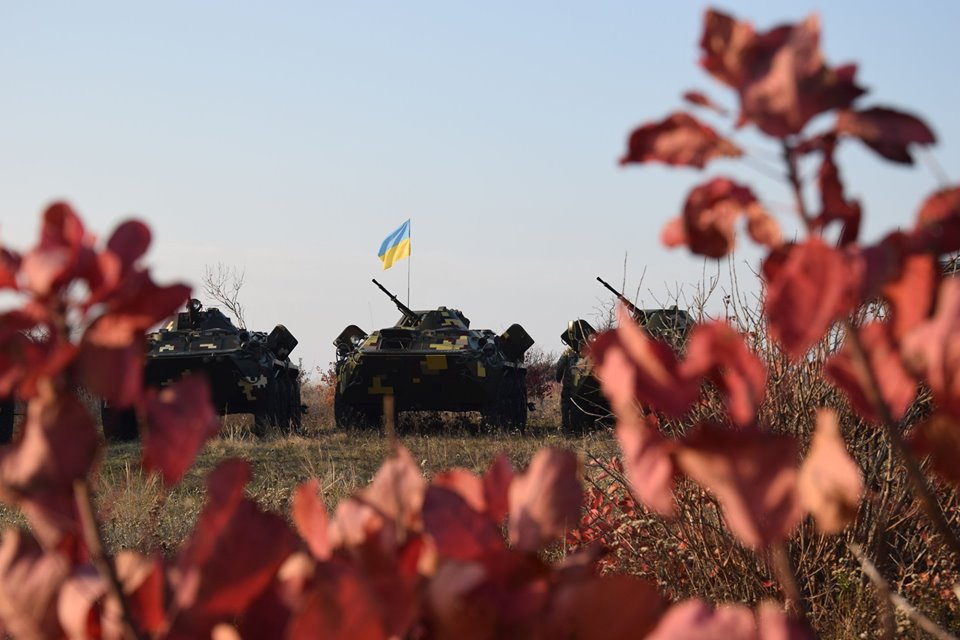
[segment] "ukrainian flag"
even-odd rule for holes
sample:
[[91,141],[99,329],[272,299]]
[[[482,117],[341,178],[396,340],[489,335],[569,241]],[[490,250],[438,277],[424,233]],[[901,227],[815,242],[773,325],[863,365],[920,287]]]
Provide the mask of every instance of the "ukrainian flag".
[[409,219],[397,229],[389,235],[382,243],[379,250],[378,255],[383,262],[383,270],[390,268],[396,262],[404,258],[409,257],[411,253],[410,240],[410,221]]

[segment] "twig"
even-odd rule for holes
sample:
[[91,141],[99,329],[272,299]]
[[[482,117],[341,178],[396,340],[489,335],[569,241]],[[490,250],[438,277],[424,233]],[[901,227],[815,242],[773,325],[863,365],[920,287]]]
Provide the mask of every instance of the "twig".
[[138,640],[145,638],[138,631],[128,602],[123,594],[122,587],[116,574],[111,559],[103,545],[89,488],[85,480],[81,479],[74,482],[74,493],[76,501],[84,539],[92,562],[105,582],[108,592],[120,605],[124,630],[124,636],[129,639]]
[[802,189],[802,185],[793,149],[787,142],[784,142],[782,148],[783,158],[787,168],[787,178],[792,188],[797,208],[797,213],[801,219],[808,233],[813,233],[813,222],[808,213],[803,196]]
[[858,545],[851,542],[848,547],[859,561],[864,572],[879,591],[881,595],[885,597],[898,609],[906,615],[920,628],[939,640],[960,640],[958,637],[942,629],[933,621],[915,608],[904,598],[897,593],[891,590],[890,586]]
[[774,544],[771,549],[773,567],[785,596],[785,606],[789,615],[794,618],[804,620],[809,624],[807,617],[806,604],[799,587],[791,559],[785,542],[780,541]]
[[918,153],[928,168],[934,176],[941,188],[945,188],[949,185],[950,181],[949,177],[946,172],[940,164],[935,155],[930,150],[923,147],[918,147]]
[[957,557],[960,557],[960,541],[951,529],[941,508],[928,484],[918,463],[909,450],[898,429],[880,392],[879,382],[873,369],[870,365],[858,333],[849,317],[845,323],[847,336],[850,341],[855,363],[864,373],[867,379],[866,392],[874,410],[880,418],[888,437],[893,445],[896,452],[904,465],[914,494],[924,512],[931,521],[936,530]]

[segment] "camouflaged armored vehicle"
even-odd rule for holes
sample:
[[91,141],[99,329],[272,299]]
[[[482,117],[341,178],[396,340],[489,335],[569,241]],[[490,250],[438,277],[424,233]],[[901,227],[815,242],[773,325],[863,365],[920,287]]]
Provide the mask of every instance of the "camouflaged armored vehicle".
[[[568,347],[557,363],[556,380],[561,383],[561,427],[565,433],[577,435],[588,428],[609,419],[611,414],[609,406],[600,389],[599,382],[592,373],[592,364],[583,354],[583,348],[597,331],[583,319],[570,322],[561,336],[561,341]],[[616,296],[627,308],[635,320],[652,336],[679,348],[694,323],[689,313],[676,307],[661,309],[639,309],[618,291],[598,276],[598,281]]]
[[379,427],[383,417],[383,397],[388,394],[394,397],[395,411],[480,411],[484,424],[524,430],[527,418],[524,354],[534,342],[520,325],[514,323],[501,336],[489,330],[471,329],[468,318],[458,310],[445,307],[427,310],[411,310],[375,280],[372,281],[391,298],[403,315],[395,325],[368,334],[354,325],[348,326],[334,341],[337,351],[336,372],[337,384],[334,401],[336,424],[341,428],[360,428]]
[[[269,333],[239,329],[217,308],[204,309],[200,301],[191,298],[186,311],[178,313],[158,330],[147,335],[147,349],[144,374],[145,385],[162,387],[189,372],[204,372],[210,383],[214,406],[220,415],[251,412],[254,416],[254,433],[264,435],[270,425],[275,425],[284,432],[300,430],[302,412],[299,381],[299,368],[290,362],[289,355],[299,342],[283,325],[278,325]],[[137,434],[135,420],[129,411],[113,412],[106,406],[103,413],[104,434],[109,439],[121,440],[135,438]]]

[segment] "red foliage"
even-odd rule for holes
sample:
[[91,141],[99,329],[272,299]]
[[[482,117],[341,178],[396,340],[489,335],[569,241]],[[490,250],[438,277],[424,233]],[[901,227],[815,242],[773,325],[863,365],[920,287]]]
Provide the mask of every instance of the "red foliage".
[[742,336],[725,322],[711,322],[696,326],[690,335],[682,368],[683,375],[688,378],[708,378],[723,393],[732,419],[739,425],[751,424],[764,398],[767,379],[765,367],[744,342]]
[[818,19],[813,15],[800,24],[780,26],[764,33],[756,33],[751,25],[714,10],[708,10],[700,45],[703,53],[700,64],[717,79],[738,91],[741,102],[740,123],[751,122],[769,136],[783,137],[799,133],[813,117],[826,111],[848,107],[864,90],[855,84],[856,66],[849,65],[833,68],[826,65],[819,47],[820,28]]
[[934,134],[925,123],[915,116],[887,108],[875,107],[861,111],[844,111],[839,114],[836,126],[837,132],[857,138],[884,158],[898,163],[913,164],[913,159],[908,150],[910,144],[930,145],[936,142]]
[[[885,323],[873,322],[857,330],[861,346],[865,353],[869,368],[874,372],[881,396],[894,420],[899,420],[916,397],[916,382],[905,369],[889,326]],[[826,370],[828,378],[843,389],[853,406],[868,420],[876,421],[881,418],[876,412],[871,395],[872,383],[867,371],[854,355],[851,343],[847,342],[839,354],[827,361]]]
[[823,336],[832,323],[852,310],[856,304],[860,281],[847,256],[839,250],[831,248],[815,236],[803,243],[786,245],[781,249],[770,254],[763,264],[763,274],[768,287],[763,309],[767,315],[771,334],[791,357],[799,358]]
[[703,168],[708,161],[720,157],[739,157],[743,152],[733,143],[717,134],[713,129],[685,113],[679,112],[671,115],[662,122],[643,126],[635,130],[629,138],[627,152],[619,162],[623,164],[657,161],[672,165],[689,166]]
[[143,465],[147,471],[158,471],[164,483],[168,486],[176,485],[192,465],[196,455],[207,440],[218,432],[221,424],[212,406],[209,384],[203,375],[191,375],[183,378],[161,390],[149,390],[144,403],[149,429],[144,438]]
[[759,203],[750,189],[725,178],[716,178],[691,190],[679,220],[669,221],[663,232],[664,243],[668,246],[687,245],[694,254],[717,258],[727,255],[735,246],[735,224],[744,214],[748,221],[748,231],[755,242],[771,247],[779,246],[781,237],[779,227]]
[[822,409],[818,411],[816,428],[809,452],[800,470],[798,489],[802,506],[813,515],[820,530],[827,534],[838,533],[855,518],[864,492],[864,487],[861,472],[846,450],[835,412],[828,409]]
[[726,521],[730,529],[748,547],[761,547],[785,539],[799,522],[803,514],[797,491],[797,467],[798,453],[796,443],[792,438],[754,430],[731,431],[705,424],[685,439],[677,454],[677,466],[686,474],[717,495],[723,507]]
[[[482,477],[460,468],[426,480],[408,451],[398,445],[369,485],[341,502],[329,517],[315,480],[299,486],[292,502],[297,536],[283,517],[264,511],[244,494],[251,470],[244,460],[225,460],[207,479],[207,502],[193,532],[174,559],[102,553],[89,491],[101,450],[93,420],[76,395],[79,386],[145,417],[144,464],[170,486],[180,481],[203,442],[217,430],[205,383],[190,380],[144,395],[141,380],[143,332],[183,303],[189,292],[183,285],[157,286],[139,262],[150,242],[149,229],[137,220],[123,223],[100,248],[70,206],[57,202],[44,212],[38,244],[23,255],[0,246],[0,286],[25,298],[21,307],[0,315],[0,395],[14,394],[29,404],[21,438],[0,450],[0,499],[21,509],[33,531],[7,530],[0,543],[0,630],[22,638],[61,637],[118,638],[133,632],[154,637],[287,637],[378,638],[607,637],[777,639],[811,637],[805,623],[775,604],[711,606],[693,599],[668,607],[652,586],[625,575],[598,575],[599,549],[589,545],[617,532],[609,522],[611,502],[631,517],[647,507],[663,515],[675,514],[674,483],[682,476],[716,495],[729,528],[748,548],[780,546],[808,512],[824,532],[838,532],[855,517],[864,490],[861,474],[845,448],[835,414],[821,410],[808,456],[801,464],[796,437],[771,432],[759,418],[766,382],[766,368],[732,327],[714,321],[694,328],[682,359],[667,345],[652,339],[621,309],[618,329],[600,334],[588,351],[617,419],[616,433],[632,494],[592,487],[584,500],[579,459],[573,452],[544,448],[520,474],[500,455]],[[910,435],[914,454],[930,456],[932,469],[949,482],[960,483],[956,469],[960,448],[960,281],[938,277],[938,255],[960,249],[960,188],[936,192],[923,204],[914,229],[866,247],[857,244],[861,206],[847,198],[833,152],[844,139],[855,136],[887,160],[911,163],[910,146],[934,143],[933,132],[917,117],[883,108],[852,110],[859,94],[853,65],[829,67],[819,47],[820,28],[816,17],[761,33],[722,12],[707,11],[701,44],[703,68],[738,93],[741,124],[751,123],[779,142],[806,239],[783,246],[779,227],[749,187],[718,177],[691,190],[681,217],[667,224],[663,240],[708,257],[725,257],[735,246],[735,227],[745,216],[750,236],[770,251],[763,263],[769,333],[791,358],[799,361],[839,319],[882,294],[891,307],[890,321],[870,323],[844,336],[844,348],[829,362],[828,371],[859,412],[872,419],[900,418],[922,382],[930,387],[936,404],[933,416]],[[699,167],[717,157],[739,157],[742,149],[685,113],[634,131],[623,162],[659,162]],[[661,432],[651,411],[685,419],[707,380],[723,395],[729,420],[699,421],[672,438]],[[801,155],[822,153],[818,179],[820,212],[807,213],[798,163]],[[811,136],[802,131],[815,115],[838,109],[835,128]],[[582,548],[555,563],[544,551],[563,538]],[[835,248],[822,235],[833,221],[843,225]],[[723,112],[701,93],[689,93],[687,101]],[[594,526],[576,528],[582,516]]]
[[691,104],[709,109],[720,115],[727,115],[727,110],[717,104],[702,92],[696,91],[687,91],[682,96],[685,101]]

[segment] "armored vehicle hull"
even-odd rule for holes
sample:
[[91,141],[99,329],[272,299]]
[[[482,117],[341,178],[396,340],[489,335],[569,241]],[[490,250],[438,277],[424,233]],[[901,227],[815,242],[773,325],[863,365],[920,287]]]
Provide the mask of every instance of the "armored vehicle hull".
[[[560,340],[568,347],[557,364],[556,378],[561,384],[561,428],[566,433],[574,435],[581,434],[587,429],[609,422],[612,416],[607,402],[601,391],[599,382],[593,374],[591,362],[583,354],[583,349],[596,332],[586,321],[581,319],[569,323]],[[634,319],[653,337],[669,344],[676,349],[680,349],[687,334],[694,323],[689,313],[676,307],[653,309],[639,309],[607,283],[597,276],[598,281],[611,292],[627,307]]]
[[433,310],[413,311],[399,304],[404,314],[395,326],[367,334],[352,324],[334,342],[337,348],[335,410],[337,425],[342,428],[378,426],[382,418],[383,397],[393,395],[395,411],[480,411],[486,424],[524,429],[527,417],[524,354],[533,342],[520,325],[513,325],[500,336],[489,330],[470,330],[468,319],[459,311],[442,307]]
[[[302,412],[299,381],[299,368],[290,362],[289,354],[297,344],[296,338],[282,325],[277,325],[271,333],[241,330],[234,326],[227,317],[214,308],[203,310],[198,301],[192,300],[189,311],[178,314],[158,331],[148,334],[148,347],[145,360],[144,379],[146,386],[163,387],[189,373],[202,373],[209,379],[214,407],[220,415],[249,413],[254,415],[254,430],[257,435],[264,435],[271,425],[285,432],[300,430]],[[128,412],[114,413],[104,408],[104,431],[108,438],[121,440],[136,437],[136,426]]]

